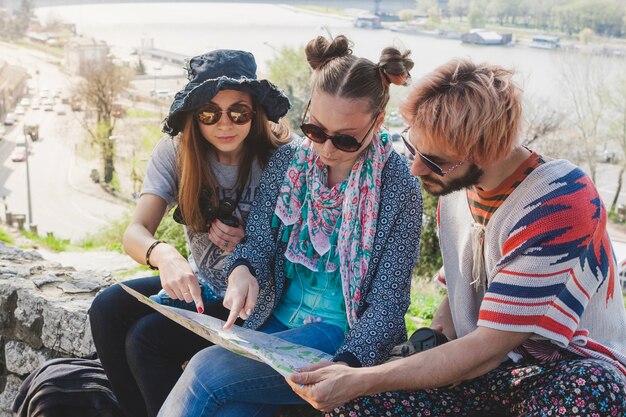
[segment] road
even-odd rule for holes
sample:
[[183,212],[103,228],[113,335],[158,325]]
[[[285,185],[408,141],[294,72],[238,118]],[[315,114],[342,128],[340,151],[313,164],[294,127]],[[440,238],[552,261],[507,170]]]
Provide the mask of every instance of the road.
[[[41,139],[30,145],[31,151],[29,159],[33,223],[37,225],[40,235],[51,231],[57,236],[77,242],[88,234],[96,232],[124,214],[129,209],[126,205],[106,193],[88,177],[91,168],[97,167],[94,161],[76,156],[77,145],[85,140],[86,135],[79,122],[78,116],[70,111],[69,106],[56,103],[55,108],[63,107],[66,111],[65,115],[47,111],[27,109],[26,114],[18,119],[18,123],[8,130],[4,140],[0,144],[0,196],[5,195],[8,210],[14,213],[27,214],[26,162],[12,162],[10,156],[17,144],[24,142],[23,125],[25,120],[39,121]],[[71,96],[71,86],[74,81],[46,56],[38,52],[15,48],[3,43],[0,46],[0,53],[7,62],[27,68],[32,77],[36,96],[44,89],[54,90],[60,89],[63,95]],[[87,159],[96,155],[86,155]]]

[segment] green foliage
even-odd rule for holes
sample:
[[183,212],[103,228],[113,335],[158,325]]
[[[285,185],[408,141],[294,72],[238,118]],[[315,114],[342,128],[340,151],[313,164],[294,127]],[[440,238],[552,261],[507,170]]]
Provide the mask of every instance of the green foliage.
[[437,1],[435,0],[416,0],[416,9],[419,14],[424,16],[429,14],[431,9],[433,8],[437,9]]
[[114,192],[119,192],[120,190],[120,186],[119,179],[116,172],[113,172],[113,174],[110,182],[109,185]]
[[0,227],[0,241],[6,243],[11,244],[11,245],[15,243],[15,240],[12,235],[5,230],[5,229]]
[[414,20],[416,15],[416,11],[414,10],[409,10],[406,9],[398,11],[398,16],[401,21],[409,21]]
[[409,335],[419,328],[431,326],[430,325],[445,294],[443,290],[439,289],[432,280],[427,282],[421,281],[414,281],[411,292],[411,303],[405,317],[405,321],[407,329]]
[[595,33],[606,36],[618,36],[623,33],[623,28],[625,12],[624,7],[616,0],[578,0],[567,2],[553,8],[553,12],[562,30],[570,34],[578,33],[585,28],[591,28]]
[[485,9],[486,5],[484,1],[480,0],[473,0],[470,5],[468,17],[469,23],[471,28],[477,28],[484,27],[486,23],[486,13]]
[[136,74],[139,75],[145,75],[146,73],[146,68],[140,56],[135,67]]
[[28,28],[30,21],[33,16],[33,0],[22,0],[19,8],[13,16],[8,13],[0,14],[0,38],[11,40],[15,40],[23,37]]
[[268,62],[269,73],[268,78],[280,88],[282,89],[290,100],[292,107],[287,116],[287,120],[292,128],[298,127],[303,113],[309,100],[311,69],[306,60],[303,46],[297,48],[285,46],[275,52],[273,59]]
[[184,230],[182,225],[174,221],[172,214],[171,212],[163,218],[155,234],[155,238],[163,240],[176,248],[179,253],[186,258],[189,256],[189,251],[186,243],[186,239],[184,234]]
[[[130,119],[157,119],[160,117],[158,113],[135,107],[129,107],[126,111],[126,117]],[[159,130],[158,126],[154,126],[154,124],[150,123],[150,127],[155,127],[155,129]]]
[[[124,233],[128,226],[131,220],[131,214],[127,213],[126,215],[112,223],[95,234],[90,235],[79,244],[83,249],[88,249],[111,250],[123,253],[122,240]],[[164,217],[156,231],[155,237],[165,241],[175,247],[184,257],[188,257],[189,253],[186,243],[183,226],[174,221],[172,217],[172,211]]]
[[423,219],[420,249],[420,259],[415,271],[419,277],[423,277],[430,278],[441,268],[442,260],[437,233],[437,225],[436,220],[438,199],[422,190],[423,202]]
[[50,232],[45,235],[47,236],[41,236],[35,233],[26,230],[22,230],[21,232],[23,236],[42,245],[55,252],[61,252],[66,251],[70,244],[70,241],[68,240],[56,237],[53,233]]
[[85,249],[108,250],[123,253],[122,242],[123,235],[131,219],[131,214],[129,212],[120,218],[112,222],[106,227],[94,234],[89,235],[79,243],[79,246]]
[[441,23],[441,17],[439,11],[439,9],[435,6],[432,7],[428,9],[429,23],[433,24],[437,24]]
[[589,28],[584,28],[586,29],[581,30],[579,34],[579,41],[583,44],[585,45],[590,43],[593,38],[594,32],[593,34],[593,30]]

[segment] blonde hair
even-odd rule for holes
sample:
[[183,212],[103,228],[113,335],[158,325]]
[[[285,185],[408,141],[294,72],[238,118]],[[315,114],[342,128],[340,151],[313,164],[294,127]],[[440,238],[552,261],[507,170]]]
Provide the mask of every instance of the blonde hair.
[[513,72],[498,66],[484,64],[476,65],[469,60],[453,60],[439,67],[419,82],[409,95],[401,110],[402,115],[413,128],[417,129],[424,143],[437,146],[444,145],[449,152],[478,164],[489,164],[506,157],[517,143],[522,123],[522,91],[512,80]]

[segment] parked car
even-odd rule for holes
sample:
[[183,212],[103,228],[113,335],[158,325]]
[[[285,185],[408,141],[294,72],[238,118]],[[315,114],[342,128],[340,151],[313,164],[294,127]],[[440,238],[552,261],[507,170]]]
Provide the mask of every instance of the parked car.
[[20,100],[19,105],[25,108],[29,107],[31,104],[31,100],[27,97],[25,97]]
[[23,147],[16,147],[10,159],[14,162],[21,162],[25,160],[26,158],[26,149]]
[[17,105],[14,112],[16,116],[23,116],[25,113],[25,108],[23,106]]
[[61,105],[57,107],[56,114],[59,115],[65,115],[66,113],[64,106]]
[[54,111],[54,107],[52,103],[53,102],[47,102],[43,104],[43,110],[46,111]]
[[4,122],[4,125],[10,126],[14,124],[16,121],[16,117],[14,113],[10,112],[6,114]]

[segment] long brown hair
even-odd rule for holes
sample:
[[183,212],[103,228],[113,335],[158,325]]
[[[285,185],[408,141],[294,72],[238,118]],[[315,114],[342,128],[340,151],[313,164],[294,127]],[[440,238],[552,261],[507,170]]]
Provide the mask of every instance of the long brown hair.
[[[179,135],[179,144],[177,152],[177,159],[179,175],[179,183],[178,202],[185,224],[192,230],[196,232],[206,231],[206,223],[200,203],[203,192],[207,194],[211,205],[215,207],[219,204],[218,184],[210,166],[210,155],[215,155],[218,151],[203,137],[193,112],[188,112],[185,116],[184,128]],[[238,167],[238,176],[236,188],[242,190],[247,185],[254,160],[257,159],[263,169],[276,148],[287,142],[290,134],[289,130],[284,123],[275,124],[269,121],[264,109],[258,102],[257,97],[252,96],[253,103],[256,113],[252,121],[250,131],[244,141],[243,154]]]

